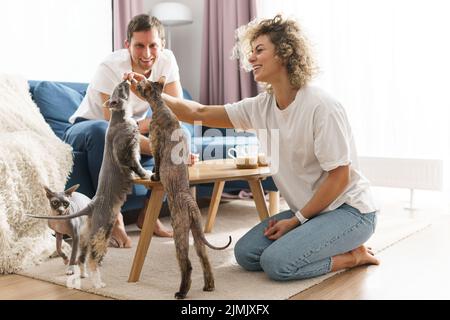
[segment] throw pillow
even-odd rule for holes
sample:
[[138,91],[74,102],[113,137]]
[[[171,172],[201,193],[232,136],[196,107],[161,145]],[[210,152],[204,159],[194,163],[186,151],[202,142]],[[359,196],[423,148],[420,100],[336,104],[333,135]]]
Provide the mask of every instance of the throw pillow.
[[62,139],[65,129],[71,125],[68,121],[69,117],[74,113],[82,101],[83,97],[80,93],[62,84],[49,81],[41,81],[35,88],[33,98],[40,110],[44,118],[58,137]]

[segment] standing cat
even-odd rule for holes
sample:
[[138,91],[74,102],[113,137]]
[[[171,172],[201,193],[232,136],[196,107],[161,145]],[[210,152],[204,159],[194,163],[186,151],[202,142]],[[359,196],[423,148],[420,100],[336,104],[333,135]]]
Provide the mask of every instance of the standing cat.
[[101,280],[99,265],[106,253],[109,239],[114,225],[121,208],[126,199],[127,194],[131,192],[133,183],[133,172],[143,179],[149,179],[150,176],[140,164],[139,133],[136,122],[131,117],[131,113],[127,107],[131,84],[127,81],[122,81],[114,90],[109,101],[108,107],[111,111],[111,116],[107,130],[102,164],[99,176],[98,187],[95,195],[86,208],[73,215],[56,217],[40,217],[50,219],[68,219],[85,215],[89,216],[86,229],[82,233],[80,241],[80,249],[79,264],[82,277],[86,276],[85,267],[86,256],[89,252],[88,265],[92,282],[95,288],[100,288],[106,286]]
[[208,243],[203,234],[201,222],[201,214],[197,204],[190,191],[187,162],[188,150],[187,140],[183,133],[178,120],[171,110],[167,107],[161,98],[161,94],[165,80],[163,76],[159,82],[142,81],[137,84],[137,90],[150,104],[153,112],[150,127],[151,147],[155,162],[154,173],[150,179],[156,181],[160,180],[167,194],[170,211],[177,257],[182,277],[179,291],[174,296],[178,299],[184,299],[190,288],[192,267],[188,256],[189,244],[189,230],[192,230],[196,252],[200,259],[204,275],[204,291],[214,291],[214,278],[205,248],[205,243],[209,248],[220,250],[227,248],[231,242],[231,236],[227,245],[223,247],[215,247]]
[[[86,215],[72,219],[58,220],[48,220],[48,226],[55,231],[56,241],[56,247],[57,253],[64,259],[64,264],[68,264],[66,271],[67,276],[74,274],[74,267],[77,262],[77,256],[80,238],[81,229],[86,223]],[[55,192],[46,187],[44,187],[47,197],[50,203],[51,211],[51,216],[59,216],[70,215],[84,209],[89,203],[91,199],[83,194],[74,191],[80,186],[77,184],[62,192]],[[63,235],[69,235],[72,240],[72,249],[70,259],[70,261],[62,250],[62,245]]]

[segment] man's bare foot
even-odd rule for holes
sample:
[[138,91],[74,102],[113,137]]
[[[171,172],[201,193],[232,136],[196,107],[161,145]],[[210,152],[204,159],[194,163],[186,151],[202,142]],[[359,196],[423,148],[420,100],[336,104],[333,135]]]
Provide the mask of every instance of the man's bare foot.
[[155,228],[154,231],[154,235],[161,237],[173,237],[173,231],[169,230],[166,229],[159,219],[156,222]]
[[362,244],[361,246],[351,251],[350,252],[352,256],[353,256],[355,260],[355,264],[354,266],[366,265],[367,264],[379,265],[380,263],[379,259],[376,258],[371,248],[370,247],[366,247]]
[[121,213],[119,213],[119,214],[116,221],[112,231],[110,242],[109,241],[109,246],[119,248],[130,248],[132,247],[132,243],[131,239],[127,234],[125,228],[124,222],[123,221],[123,217]]
[[[154,231],[154,235],[161,237],[173,237],[173,232],[171,231],[166,229],[159,219],[157,219]],[[142,210],[137,219],[136,224],[139,228],[140,229],[142,229],[143,224],[145,216],[145,210]]]

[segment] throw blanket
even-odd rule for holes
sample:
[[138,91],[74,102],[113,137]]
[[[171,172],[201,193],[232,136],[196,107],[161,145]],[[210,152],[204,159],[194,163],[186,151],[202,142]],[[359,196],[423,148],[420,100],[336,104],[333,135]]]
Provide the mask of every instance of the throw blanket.
[[31,98],[27,81],[20,77],[0,74],[0,273],[13,273],[27,266],[38,263],[55,250],[55,240],[52,236],[45,220],[32,219],[25,216],[26,213],[41,214],[49,213],[49,204],[43,189],[44,185],[56,190],[62,190],[72,167],[72,150],[70,146],[62,142],[53,132],[40,113],[38,108]]

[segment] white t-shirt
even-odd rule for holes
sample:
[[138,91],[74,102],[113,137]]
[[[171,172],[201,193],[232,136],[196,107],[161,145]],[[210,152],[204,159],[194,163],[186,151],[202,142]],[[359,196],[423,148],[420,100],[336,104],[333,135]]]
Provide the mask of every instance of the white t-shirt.
[[[128,49],[122,49],[114,52],[105,59],[99,66],[88,88],[85,96],[75,113],[69,118],[69,122],[73,123],[77,117],[93,120],[104,119],[102,108],[102,101],[100,93],[111,95],[116,85],[123,81],[123,74],[132,71],[131,58]],[[152,67],[152,69],[149,80],[156,81],[162,76],[166,76],[166,84],[180,80],[178,65],[172,51],[165,49],[160,54]],[[131,91],[129,101],[134,119],[138,121],[144,119],[149,107],[147,102],[139,98]]]
[[[275,172],[273,178],[277,187],[292,211],[296,212],[304,207],[327,177],[327,172],[340,166],[350,165],[350,181],[344,192],[335,199],[323,212],[333,210],[345,203],[359,209],[362,214],[377,211],[371,192],[369,183],[359,170],[356,150],[350,126],[344,109],[339,103],[323,91],[315,87],[307,86],[298,91],[294,101],[284,111],[278,108],[273,94],[262,93],[255,97],[245,99],[239,102],[225,105],[225,109],[234,127],[246,130],[255,129],[259,140],[265,139],[264,134],[267,134],[267,146],[271,145],[271,138],[276,137],[276,133],[269,129],[278,129],[279,139],[279,164],[277,172],[276,165],[272,164]],[[265,151],[270,159],[276,159],[275,151],[268,147]]]

